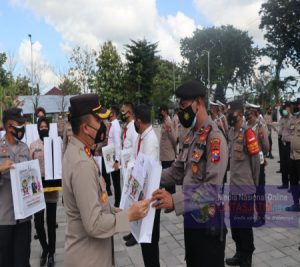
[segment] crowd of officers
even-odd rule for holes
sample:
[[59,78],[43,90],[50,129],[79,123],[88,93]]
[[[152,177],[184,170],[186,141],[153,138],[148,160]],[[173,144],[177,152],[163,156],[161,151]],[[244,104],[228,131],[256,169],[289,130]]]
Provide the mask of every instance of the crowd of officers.
[[[179,107],[171,119],[167,105],[159,108],[159,121],[161,125],[160,138],[157,138],[151,123],[151,112],[149,106],[142,104],[135,106],[127,101],[120,107],[112,106],[107,109],[99,105],[99,97],[93,93],[71,97],[67,123],[61,117],[58,123],[59,134],[63,140],[63,171],[62,176],[63,200],[67,221],[65,244],[65,266],[114,266],[113,235],[119,232],[130,233],[123,237],[127,247],[138,243],[130,232],[130,222],[138,221],[147,215],[150,206],[156,208],[151,243],[140,243],[145,266],[153,267],[160,266],[159,259],[160,216],[162,208],[165,213],[175,212],[177,216],[184,216],[185,259],[187,266],[224,267],[225,250],[227,229],[224,220],[224,191],[229,201],[229,207],[231,234],[236,246],[236,253],[230,258],[225,259],[226,265],[248,267],[252,265],[252,255],[255,249],[254,243],[253,228],[263,226],[266,222],[266,206],[265,191],[267,158],[273,159],[272,150],[272,130],[277,131],[280,159],[280,170],[282,177],[282,184],[277,189],[290,189],[294,203],[285,210],[290,211],[300,211],[299,200],[300,158],[300,98],[293,105],[284,103],[280,110],[281,117],[277,128],[273,120],[274,109],[269,108],[263,117],[259,106],[238,100],[232,101],[226,104],[219,101],[209,103],[209,109],[206,108],[206,88],[201,82],[190,80],[178,87],[175,93],[179,100]],[[33,159],[39,159],[42,177],[44,174],[44,166],[43,139],[48,136],[50,125],[43,107],[36,110],[39,139],[32,143],[29,148],[21,141],[25,132],[25,119],[20,108],[13,108],[3,111],[3,123],[6,133],[0,142],[0,267],[30,267],[31,217],[15,221],[9,171],[13,164]],[[129,149],[134,160],[140,152],[161,162],[163,170],[161,176],[161,186],[153,194],[151,199],[140,200],[126,211],[119,208],[121,196],[121,153],[122,149]],[[34,215],[35,229],[42,248],[40,266],[54,266],[54,260],[56,236],[56,212],[59,188],[53,185],[49,187],[45,186],[47,237],[44,226],[44,210]],[[104,162],[99,166],[92,156],[102,156],[102,147],[114,144],[115,155],[112,173],[107,173]],[[227,181],[227,171],[231,171],[228,190],[224,190],[224,185]],[[110,204],[108,197],[114,195],[114,205]],[[176,185],[180,185],[182,189],[176,191]]]

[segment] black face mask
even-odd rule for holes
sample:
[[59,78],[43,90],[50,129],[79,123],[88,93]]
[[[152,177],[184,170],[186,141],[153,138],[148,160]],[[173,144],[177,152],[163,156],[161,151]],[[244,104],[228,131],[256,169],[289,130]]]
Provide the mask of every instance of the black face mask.
[[15,138],[15,139],[19,141],[23,139],[25,132],[25,126],[10,126],[16,131],[12,132],[12,134]]
[[136,123],[135,121],[134,123],[135,130],[139,135],[139,128]]
[[121,113],[121,120],[122,122],[126,122],[128,118],[126,115],[128,112],[128,111],[124,113]]
[[234,114],[229,114],[227,120],[228,118],[228,122],[229,126],[234,127],[237,122],[237,116],[232,115]]
[[192,105],[190,105],[184,109],[180,109],[180,110],[177,115],[180,122],[183,126],[183,127],[188,128],[192,126],[193,126],[196,114],[193,110],[192,107]]
[[106,125],[102,122],[100,123],[100,127],[101,128],[97,129],[90,125],[88,125],[89,127],[97,131],[95,138],[93,138],[93,137],[89,135],[89,137],[93,139],[95,144],[100,143],[104,141],[106,137]]
[[44,140],[44,138],[49,136],[49,129],[41,129],[43,130],[38,130],[39,136],[42,141]]

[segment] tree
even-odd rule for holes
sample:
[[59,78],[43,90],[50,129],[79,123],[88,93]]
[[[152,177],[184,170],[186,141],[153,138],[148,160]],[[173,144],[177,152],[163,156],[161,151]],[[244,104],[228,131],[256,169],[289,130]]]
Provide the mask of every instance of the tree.
[[63,95],[75,95],[80,94],[80,87],[72,80],[65,75],[63,78],[62,82],[60,83],[58,87],[61,89]]
[[68,75],[81,90],[82,93],[88,93],[93,91],[94,87],[94,83],[95,63],[96,53],[95,51],[88,48],[82,49],[82,48],[78,46],[74,48],[70,57],[69,62],[71,65]]
[[186,63],[184,63],[185,73],[185,79],[195,79],[203,81],[208,86],[208,51],[210,55],[210,76],[211,86],[215,85],[217,89],[217,94],[218,100],[224,100],[228,86],[239,84],[243,86],[248,83],[252,75],[257,53],[257,49],[253,47],[253,41],[247,32],[239,30],[230,25],[226,26],[214,27],[203,29],[198,29],[194,32],[193,36],[189,38],[185,38],[181,40],[181,53]]
[[268,42],[265,49],[262,52],[277,62],[276,67],[275,76],[276,80],[279,80],[280,71],[285,63],[287,64],[291,63],[295,69],[297,69],[300,73],[300,33],[299,35],[300,27],[300,0],[276,0],[278,1],[268,0],[267,2],[262,4],[260,12],[261,18],[260,29],[265,31],[264,37]]
[[124,67],[120,57],[117,51],[115,46],[111,43],[113,42],[109,41],[104,43],[100,50],[99,54],[96,60],[97,69],[95,73],[96,81],[96,91],[100,97],[100,103],[108,106],[112,104],[112,103],[119,104],[125,99],[126,95],[124,89]]
[[144,103],[149,103],[150,98],[152,94],[153,82],[155,76],[157,72],[157,59],[156,55],[157,51],[157,43],[151,43],[144,39],[136,41],[131,40],[131,44],[125,45],[126,52],[125,55],[127,62],[126,66],[127,66],[126,80],[127,90],[128,91],[130,100],[140,102],[142,98]]

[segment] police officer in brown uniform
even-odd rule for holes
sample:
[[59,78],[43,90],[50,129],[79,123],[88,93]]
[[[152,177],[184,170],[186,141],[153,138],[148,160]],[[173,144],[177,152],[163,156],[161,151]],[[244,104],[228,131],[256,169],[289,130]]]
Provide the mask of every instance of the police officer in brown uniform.
[[123,231],[129,231],[129,221],[139,220],[146,216],[148,210],[149,204],[148,200],[137,202],[126,211],[122,211],[111,206],[106,193],[104,180],[100,176],[98,165],[94,161],[90,151],[90,147],[104,139],[103,132],[103,127],[100,126],[100,112],[99,97],[95,94],[88,94],[73,97],[70,99],[71,107],[71,123],[74,134],[69,143],[63,158],[63,191],[64,203],[67,219],[67,223],[65,243],[65,266],[92,267],[96,266],[111,267],[113,264],[113,235],[118,232]]
[[266,180],[265,175],[265,167],[267,163],[265,159],[265,154],[266,156],[269,150],[268,130],[267,126],[263,121],[259,119],[259,110],[260,106],[249,104],[246,106],[246,114],[247,126],[252,129],[256,136],[260,150],[259,155],[260,153],[260,171],[258,184],[256,190],[255,206],[257,214],[257,218],[254,223],[254,227],[259,227],[265,224],[266,201],[265,198],[265,184]]
[[20,140],[23,138],[25,131],[25,119],[22,114],[22,110],[18,108],[11,108],[3,111],[3,124],[7,134],[0,140],[0,165],[4,164],[6,166],[0,174],[0,267],[29,267],[31,235],[31,217],[20,220],[15,220],[13,203],[10,172],[9,171],[13,163],[18,163],[30,160],[29,159],[29,150],[27,145]]
[[195,81],[187,81],[176,90],[175,94],[180,100],[180,109],[178,116],[181,124],[185,127],[191,129],[184,139],[182,151],[170,168],[163,170],[161,178],[161,185],[166,186],[177,184],[183,184],[183,190],[172,195],[165,190],[160,189],[155,191],[153,195],[154,205],[158,209],[165,208],[175,210],[176,215],[184,215],[184,234],[187,266],[197,266],[215,267],[224,266],[224,256],[226,229],[223,219],[222,196],[221,191],[223,179],[227,167],[228,159],[228,154],[227,143],[224,136],[213,121],[208,116],[205,105],[206,88],[201,82]]
[[290,124],[291,137],[290,150],[290,185],[291,191],[293,198],[293,202],[295,202],[291,206],[286,208],[286,211],[300,211],[299,198],[299,192],[300,170],[300,98],[298,98],[293,111],[294,116],[292,118]]
[[254,244],[253,230],[254,210],[254,196],[259,179],[260,165],[259,146],[255,134],[251,128],[248,128],[244,122],[243,115],[243,102],[239,100],[236,100],[229,103],[228,122],[231,127],[229,131],[228,139],[229,143],[230,165],[230,193],[229,197],[230,217],[230,221],[232,237],[236,244],[236,254],[231,258],[226,259],[226,264],[230,266],[235,266],[250,267],[252,263],[252,254],[255,249]]

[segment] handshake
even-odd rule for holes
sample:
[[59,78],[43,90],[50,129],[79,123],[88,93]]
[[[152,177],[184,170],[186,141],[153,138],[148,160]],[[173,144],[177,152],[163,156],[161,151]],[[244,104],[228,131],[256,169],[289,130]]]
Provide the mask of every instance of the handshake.
[[149,210],[150,204],[152,201],[152,207],[156,208],[157,209],[174,209],[174,206],[172,196],[170,193],[163,189],[158,189],[152,194],[152,198],[149,200],[145,199],[137,202],[130,206],[128,210],[128,220],[130,221],[134,221],[142,219],[146,216]]

